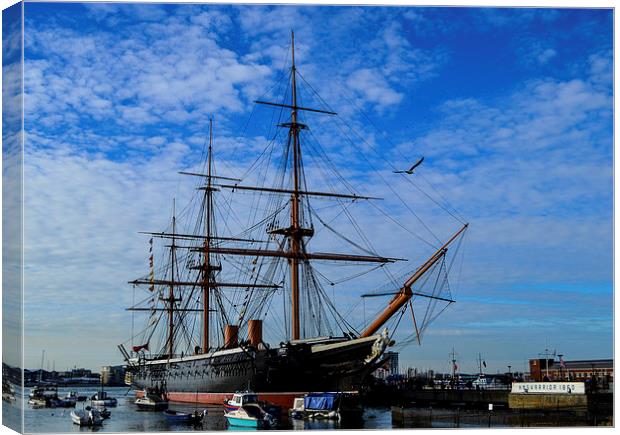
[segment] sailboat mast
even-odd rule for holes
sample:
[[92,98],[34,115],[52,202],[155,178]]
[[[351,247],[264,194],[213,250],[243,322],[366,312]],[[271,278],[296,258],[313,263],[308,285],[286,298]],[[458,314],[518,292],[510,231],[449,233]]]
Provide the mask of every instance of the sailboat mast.
[[451,354],[450,354],[452,358],[452,379],[455,380],[457,370],[457,366],[456,361],[457,363],[456,356],[453,346],[452,350]]
[[289,238],[290,243],[290,251],[293,256],[290,260],[291,292],[291,299],[292,303],[291,310],[292,340],[300,339],[299,293],[299,261],[298,256],[300,252],[299,211],[299,162],[300,158],[299,139],[299,127],[297,121],[297,100],[296,77],[295,55],[294,44],[294,32],[291,32],[292,72],[292,101],[291,124],[289,133],[293,144],[293,192],[291,196],[291,230]]
[[39,379],[39,382],[42,382],[43,380],[43,371],[44,363],[45,353],[45,349],[43,349],[42,352],[41,367]]
[[208,150],[207,187],[205,190],[205,235],[204,246],[203,295],[203,320],[202,343],[202,352],[207,353],[209,349],[209,321],[210,299],[210,289],[212,285],[212,271],[210,261],[211,226],[212,204],[212,180],[211,176],[212,162],[212,145],[213,139],[212,128],[212,118],[209,121],[209,146]]

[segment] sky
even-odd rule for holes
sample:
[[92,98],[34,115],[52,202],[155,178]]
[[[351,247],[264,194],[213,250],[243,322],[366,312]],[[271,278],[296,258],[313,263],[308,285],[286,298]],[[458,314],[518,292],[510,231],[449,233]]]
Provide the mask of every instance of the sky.
[[[130,4],[25,3],[25,241],[25,367],[38,368],[45,348],[48,368],[89,367],[122,363],[116,345],[128,339],[132,319],[124,308],[131,305],[132,291],[127,281],[145,274],[146,239],[137,231],[162,230],[170,216],[171,198],[185,199],[193,187],[176,172],[197,167],[211,116],[215,119],[216,145],[221,171],[244,172],[268,141],[267,129],[245,129],[256,110],[252,101],[273,92],[286,65],[291,29],[295,31],[297,65],[305,81],[358,133],[359,144],[345,144],[328,134],[315,133],[332,160],[343,167],[343,175],[363,192],[387,197],[395,190],[443,241],[461,225],[412,185],[450,204],[470,225],[464,245],[462,273],[451,286],[456,302],[426,330],[421,343],[400,349],[401,366],[450,371],[449,354],[454,347],[462,371],[476,371],[478,353],[482,353],[489,371],[526,370],[525,362],[548,349],[563,354],[565,360],[612,357],[613,312],[612,255],[613,110],[612,79],[612,10],[598,9],[258,6]],[[381,231],[373,216],[362,216],[360,225],[376,232],[375,249],[419,260],[429,251],[418,239]],[[398,201],[385,200],[395,219],[427,241],[433,237]],[[409,180],[391,173],[423,155],[426,161]],[[339,299],[344,313],[354,300],[350,291]],[[403,323],[401,337],[411,334],[411,326]],[[307,92],[305,101],[317,105],[316,98]],[[309,184],[321,182],[309,171]],[[376,177],[389,180],[382,188]]]

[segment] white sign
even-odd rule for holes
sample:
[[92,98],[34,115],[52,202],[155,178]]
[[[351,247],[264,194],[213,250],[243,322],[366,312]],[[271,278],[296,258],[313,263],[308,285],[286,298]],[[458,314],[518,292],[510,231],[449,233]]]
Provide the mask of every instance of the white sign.
[[518,382],[513,383],[511,392],[515,394],[585,394],[585,384],[582,382]]

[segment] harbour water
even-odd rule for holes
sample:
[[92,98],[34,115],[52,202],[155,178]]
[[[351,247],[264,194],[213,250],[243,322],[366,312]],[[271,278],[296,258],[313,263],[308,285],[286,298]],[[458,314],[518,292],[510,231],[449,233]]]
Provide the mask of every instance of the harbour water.
[[[16,392],[17,400],[22,401],[25,411],[25,431],[31,433],[67,433],[91,431],[106,432],[148,432],[171,431],[213,431],[236,430],[228,427],[222,406],[210,406],[175,403],[170,403],[170,409],[182,411],[190,411],[207,409],[208,413],[201,425],[195,427],[187,424],[175,424],[168,422],[160,412],[139,411],[134,403],[135,397],[134,392],[123,387],[105,388],[109,395],[118,399],[118,407],[108,408],[111,412],[111,418],[105,420],[102,427],[92,429],[82,427],[72,424],[70,413],[73,408],[54,408],[32,409],[27,403],[30,389],[26,388],[24,393]],[[277,429],[293,429],[297,430],[312,429],[353,429],[357,428],[374,429],[388,429],[392,427],[391,413],[389,407],[383,408],[369,408],[365,410],[363,421],[355,426],[348,426],[335,421],[300,421],[284,422]],[[58,388],[59,396],[63,396],[70,391],[76,391],[81,395],[91,396],[98,390],[94,387],[88,388]],[[7,408],[16,405],[3,402],[3,412],[4,418],[9,417],[11,413]],[[84,405],[78,402],[76,409],[80,409]]]
[[[393,415],[390,407],[365,407],[362,421],[351,424],[329,420],[305,421],[301,420],[281,421],[277,429],[284,430],[374,429],[411,428],[465,428],[488,427],[555,427],[613,425],[613,418],[586,419],[571,412],[542,412],[517,413],[506,410],[499,410],[492,413],[480,410],[462,410],[451,408],[425,407],[416,408],[410,417],[398,420]],[[3,401],[3,423],[18,423],[17,403],[21,402],[25,410],[25,433],[66,433],[96,431],[101,432],[173,432],[247,430],[228,427],[222,406],[209,406],[180,403],[170,403],[170,409],[189,412],[205,409],[209,412],[200,426],[172,423],[166,420],[161,412],[139,411],[134,403],[135,393],[124,387],[105,388],[109,395],[118,399],[118,406],[110,409],[112,414],[110,419],[105,420],[102,427],[94,428],[81,428],[71,422],[70,413],[73,408],[52,408],[34,409],[27,405],[30,389],[26,388],[24,392],[16,391],[17,402],[9,403]],[[97,390],[96,386],[88,388],[58,388],[59,396],[63,396],[70,391],[77,391],[79,395],[92,396]],[[76,409],[82,408],[87,403],[77,403]]]

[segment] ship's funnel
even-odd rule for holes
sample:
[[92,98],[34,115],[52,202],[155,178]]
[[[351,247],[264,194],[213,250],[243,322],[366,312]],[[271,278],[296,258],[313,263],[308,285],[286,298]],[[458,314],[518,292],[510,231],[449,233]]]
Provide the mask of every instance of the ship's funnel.
[[224,348],[229,349],[234,348],[238,346],[238,325],[225,325],[224,343]]
[[248,339],[251,346],[258,347],[259,344],[262,343],[262,320],[253,320],[248,320]]

